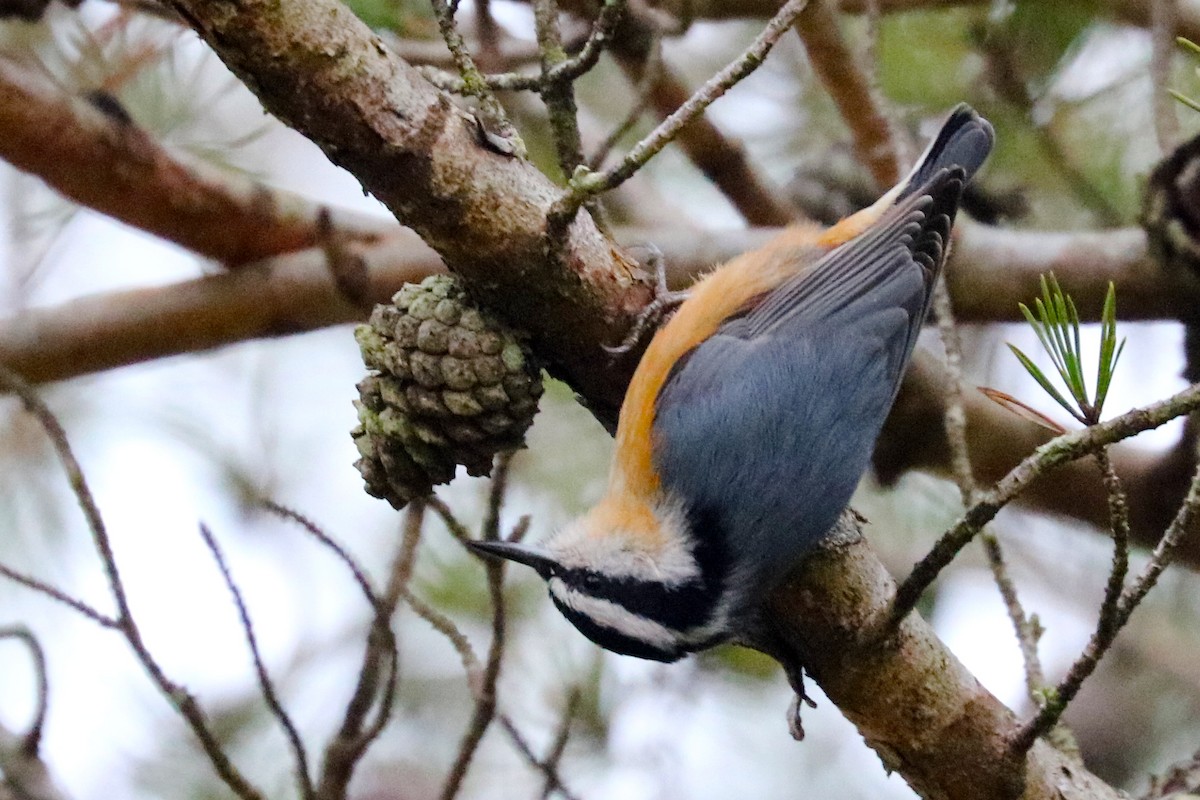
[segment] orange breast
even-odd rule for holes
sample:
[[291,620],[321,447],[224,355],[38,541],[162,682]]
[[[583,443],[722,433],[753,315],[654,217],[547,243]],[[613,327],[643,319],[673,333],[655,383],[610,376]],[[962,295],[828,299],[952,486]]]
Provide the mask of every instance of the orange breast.
[[692,287],[690,295],[667,324],[658,331],[639,363],[622,404],[609,489],[610,503],[619,498],[637,498],[645,504],[658,496],[660,480],[652,461],[652,431],[657,399],[673,366],[688,352],[715,332],[725,320],[755,298],[769,291],[812,264],[830,246],[816,243],[820,232],[812,228],[795,227],[788,230],[762,248],[739,256],[703,278]]

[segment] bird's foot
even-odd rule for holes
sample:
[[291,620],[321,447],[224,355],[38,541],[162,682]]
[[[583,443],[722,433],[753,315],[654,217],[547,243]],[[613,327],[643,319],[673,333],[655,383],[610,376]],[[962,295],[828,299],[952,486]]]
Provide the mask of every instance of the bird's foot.
[[639,314],[634,324],[625,338],[619,345],[613,346],[603,345],[604,350],[615,357],[627,354],[639,344],[648,330],[655,330],[690,296],[688,291],[669,291],[667,284],[664,257],[659,249],[653,245],[648,244],[640,246],[647,252],[646,265],[652,267],[655,277],[655,291],[654,298]]
[[793,739],[797,741],[803,741],[805,734],[802,723],[802,710],[804,706],[816,709],[816,703],[806,692],[803,667],[799,666],[794,669],[787,669],[786,673],[789,684],[795,693],[792,701],[789,705],[787,716],[788,730]]

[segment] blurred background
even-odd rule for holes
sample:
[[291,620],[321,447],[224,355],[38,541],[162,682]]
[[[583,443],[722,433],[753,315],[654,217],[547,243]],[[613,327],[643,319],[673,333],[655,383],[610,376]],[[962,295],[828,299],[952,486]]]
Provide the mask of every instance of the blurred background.
[[[46,385],[40,391],[67,431],[108,524],[134,613],[166,673],[198,695],[236,762],[273,797],[294,796],[285,740],[264,709],[235,609],[197,530],[203,521],[223,545],[284,702],[316,752],[339,720],[354,685],[370,613],[344,568],[296,527],[261,510],[261,497],[298,510],[340,541],[382,583],[402,529],[401,514],[363,492],[353,441],[355,385],[366,373],[350,325],[167,358]],[[509,638],[498,703],[539,753],[548,750],[571,705],[569,736],[559,769],[571,791],[582,798],[913,797],[826,699],[805,713],[806,742],[792,742],[784,724],[790,689],[770,661],[727,647],[667,667],[603,653],[579,636],[546,600],[537,576],[514,569],[507,584]],[[971,101],[997,125],[999,143],[981,187],[1015,203],[1006,223],[1032,229],[1092,229],[1136,224],[1146,174],[1161,155],[1152,130],[1151,36],[1143,26],[1097,16],[1091,3],[1000,2],[884,15],[875,49],[880,87],[898,121],[920,142],[953,103]],[[139,6],[86,0],[78,9],[51,5],[39,21],[0,20],[0,52],[77,95],[102,86],[142,128],[180,158],[386,221],[387,213],[305,139],[274,120],[190,31]],[[0,625],[26,623],[47,650],[50,709],[43,755],[68,797],[228,797],[189,733],[115,634],[9,581],[0,581]],[[1120,787],[1141,791],[1150,775],[1194,753],[1200,740],[1200,584],[1186,567],[1171,570],[1067,715],[1091,768]],[[116,290],[173,284],[220,269],[182,249],[64,200],[33,176],[0,163],[0,302],[6,317]],[[864,183],[846,144],[846,131],[795,37],[785,36],[763,67],[710,109],[709,118],[801,206]],[[472,710],[472,698],[460,659],[444,636],[405,607],[396,616],[401,671],[394,718],[357,775],[355,797],[422,798],[439,794]],[[0,560],[108,610],[103,573],[63,473],[37,423],[10,397],[0,399]],[[1006,510],[995,524],[1025,604],[1047,630],[1040,646],[1048,677],[1060,676],[1088,639],[1108,568],[1110,544],[1093,529],[1026,511]],[[597,500],[604,485],[612,441],[564,385],[550,381],[525,449],[516,455],[502,518],[506,530],[528,513],[531,539],[543,538]],[[982,556],[971,549],[941,579],[925,610],[947,643],[990,690],[1022,715],[1030,712],[1016,639]],[[900,577],[962,510],[957,488],[942,479],[911,472],[885,490],[868,475],[855,500],[874,546]],[[609,204],[619,224],[719,231],[744,227],[742,215],[674,148],[668,148]],[[491,622],[484,571],[430,514],[417,557],[413,591],[451,618],[482,653]],[[1111,415],[1182,389],[1182,325],[1163,321],[1122,325],[1128,341],[1108,406]],[[1038,348],[1024,325],[962,326],[968,382],[999,388],[1061,419],[1002,345]],[[697,21],[663,42],[663,59],[693,87],[736,56],[761,28],[755,21]],[[538,797],[544,780],[493,725],[465,781],[464,798]],[[596,143],[624,116],[635,88],[607,57],[577,84],[585,141]],[[19,731],[36,709],[35,673],[17,641],[0,640],[0,722]],[[402,0],[360,0],[354,11],[401,43],[437,34],[428,10]],[[488,480],[462,476],[437,494],[476,530],[486,507]],[[538,165],[555,172],[540,106],[514,101],[516,119]],[[492,0],[491,10],[514,46],[533,42],[528,5]],[[1175,424],[1138,439],[1145,452],[1163,452],[1182,435]],[[1200,90],[1187,56],[1179,56],[1171,85],[1186,93]],[[999,47],[1019,55],[1023,75],[998,72]],[[866,41],[867,20],[847,17],[847,34],[858,47]],[[618,144],[626,147],[652,126],[648,114]],[[1185,134],[1200,128],[1194,113],[1178,107]]]

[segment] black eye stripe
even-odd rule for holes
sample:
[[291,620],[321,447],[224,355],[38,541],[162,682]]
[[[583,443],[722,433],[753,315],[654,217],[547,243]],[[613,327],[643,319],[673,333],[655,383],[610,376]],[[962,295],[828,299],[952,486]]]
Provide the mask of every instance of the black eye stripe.
[[614,602],[632,612],[673,630],[682,631],[701,626],[709,621],[717,594],[699,578],[671,587],[660,582],[629,577],[614,577],[583,568],[563,569],[558,576],[569,588],[589,596]]

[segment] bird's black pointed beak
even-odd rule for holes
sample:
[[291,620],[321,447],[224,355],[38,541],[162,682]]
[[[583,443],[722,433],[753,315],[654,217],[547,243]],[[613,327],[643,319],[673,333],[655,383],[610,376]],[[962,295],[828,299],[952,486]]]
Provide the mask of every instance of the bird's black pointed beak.
[[534,568],[544,578],[549,578],[553,570],[557,567],[557,563],[547,551],[537,546],[499,541],[474,541],[468,543],[468,547],[473,551],[482,555],[501,558]]

